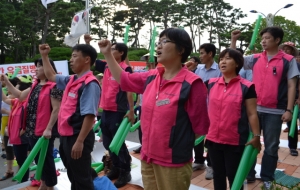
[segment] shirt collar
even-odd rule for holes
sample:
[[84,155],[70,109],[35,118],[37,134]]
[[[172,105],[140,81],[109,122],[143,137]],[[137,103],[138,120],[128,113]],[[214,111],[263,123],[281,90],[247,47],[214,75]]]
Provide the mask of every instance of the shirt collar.
[[[213,69],[215,70],[218,69],[218,65],[214,60],[214,62],[208,70]],[[206,70],[205,65],[200,69],[205,70]]]

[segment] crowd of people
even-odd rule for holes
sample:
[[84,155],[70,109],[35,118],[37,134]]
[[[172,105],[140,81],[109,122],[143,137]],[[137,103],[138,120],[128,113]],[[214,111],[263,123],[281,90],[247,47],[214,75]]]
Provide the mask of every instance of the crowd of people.
[[[37,80],[26,76],[11,78],[9,74],[1,76],[2,85],[7,88],[8,94],[2,93],[2,125],[1,131],[6,151],[7,171],[0,180],[4,180],[13,176],[12,163],[15,155],[19,168],[23,165],[28,153],[42,136],[50,140],[48,147],[39,190],[52,190],[57,183],[57,178],[53,155],[54,139],[60,137],[59,152],[64,165],[73,190],[87,190],[98,189],[94,185],[95,172],[91,165],[91,154],[93,150],[95,139],[93,128],[95,117],[101,118],[102,143],[108,151],[113,165],[105,176],[111,180],[116,180],[113,185],[118,189],[131,181],[131,157],[125,143],[121,147],[118,155],[110,151],[109,147],[124,117],[133,124],[136,120],[135,113],[140,117],[141,125],[139,135],[142,146],[133,152],[141,153],[141,171],[144,190],[189,190],[191,176],[193,171],[206,169],[205,179],[213,181],[215,190],[227,190],[227,178],[231,188],[246,145],[261,151],[260,135],[264,140],[264,149],[260,176],[264,184],[264,189],[271,189],[278,158],[278,150],[282,123],[287,122],[290,128],[294,104],[300,104],[299,81],[300,54],[292,42],[281,43],[285,32],[279,27],[267,27],[260,32],[263,52],[245,56],[243,50],[235,47],[241,31],[233,31],[231,35],[231,46],[220,52],[218,62],[215,61],[216,47],[208,43],[199,46],[200,57],[189,57],[192,51],[192,42],[186,30],[175,28],[168,28],[160,33],[154,63],[150,62],[148,54],[146,60],[148,65],[144,70],[133,71],[127,58],[128,48],[124,43],[112,43],[108,40],[101,40],[98,44],[106,61],[98,60],[96,50],[89,44],[92,39],[90,35],[84,35],[86,44],[79,44],[73,47],[69,66],[75,74],[68,76],[59,75],[52,60],[48,56],[51,49],[47,43],[39,46],[41,58],[35,61]],[[289,137],[290,154],[297,157],[298,126],[295,137]],[[255,162],[247,177],[248,184],[255,181]],[[202,135],[206,136],[205,140],[195,146],[195,139]],[[99,74],[94,76],[90,69],[94,65]],[[26,182],[30,176],[28,170],[21,181]],[[161,63],[164,67],[157,67],[157,63]],[[137,101],[134,97],[134,93],[138,94]],[[251,134],[251,141],[246,141]],[[36,156],[35,163],[40,160]]]

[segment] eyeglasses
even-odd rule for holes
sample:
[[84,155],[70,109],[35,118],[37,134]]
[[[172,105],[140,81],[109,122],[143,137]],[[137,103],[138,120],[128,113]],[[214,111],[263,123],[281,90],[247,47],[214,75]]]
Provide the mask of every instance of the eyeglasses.
[[167,43],[175,43],[175,42],[170,40],[164,39],[160,41],[155,44],[157,46],[162,45],[162,46],[166,44]]

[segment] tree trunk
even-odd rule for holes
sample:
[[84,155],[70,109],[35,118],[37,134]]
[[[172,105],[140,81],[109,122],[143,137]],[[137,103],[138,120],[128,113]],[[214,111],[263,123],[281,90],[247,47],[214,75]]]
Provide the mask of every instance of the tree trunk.
[[47,35],[48,35],[48,29],[49,21],[50,13],[50,9],[46,9],[46,17],[44,26],[42,40],[42,44],[45,44]]

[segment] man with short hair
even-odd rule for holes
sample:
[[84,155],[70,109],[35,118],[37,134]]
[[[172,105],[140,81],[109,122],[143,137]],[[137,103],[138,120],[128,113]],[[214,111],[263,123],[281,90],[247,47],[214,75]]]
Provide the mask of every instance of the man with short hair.
[[[205,43],[200,46],[199,50],[200,56],[200,62],[203,64],[198,64],[196,70],[193,66],[194,64],[192,60],[186,63],[186,65],[190,71],[194,72],[196,74],[205,82],[212,78],[216,78],[222,76],[222,73],[220,72],[218,64],[215,62],[214,57],[216,53],[216,49],[215,45],[209,43]],[[195,156],[195,160],[192,166],[194,171],[199,169],[202,170],[206,168],[206,172],[205,179],[209,180],[213,179],[213,171],[209,155],[208,153],[206,154],[207,166],[207,168],[205,164],[205,157],[203,156],[204,150],[204,142],[203,140],[200,144],[194,147]]]
[[[261,44],[264,50],[264,52],[244,57],[244,69],[253,69],[253,82],[254,82],[257,94],[257,109],[261,128],[263,131],[265,149],[262,159],[260,176],[264,184],[264,189],[268,190],[273,188],[272,182],[274,179],[274,173],[277,166],[278,156],[278,151],[282,122],[289,122],[292,118],[292,112],[295,98],[297,77],[299,73],[295,59],[290,55],[285,54],[279,47],[283,38],[284,34],[283,30],[278,27],[267,27],[260,32],[261,40]],[[236,42],[242,32],[237,30],[232,32],[231,37],[231,48],[236,48]],[[247,178],[249,182],[255,182],[255,171],[253,167]]]

